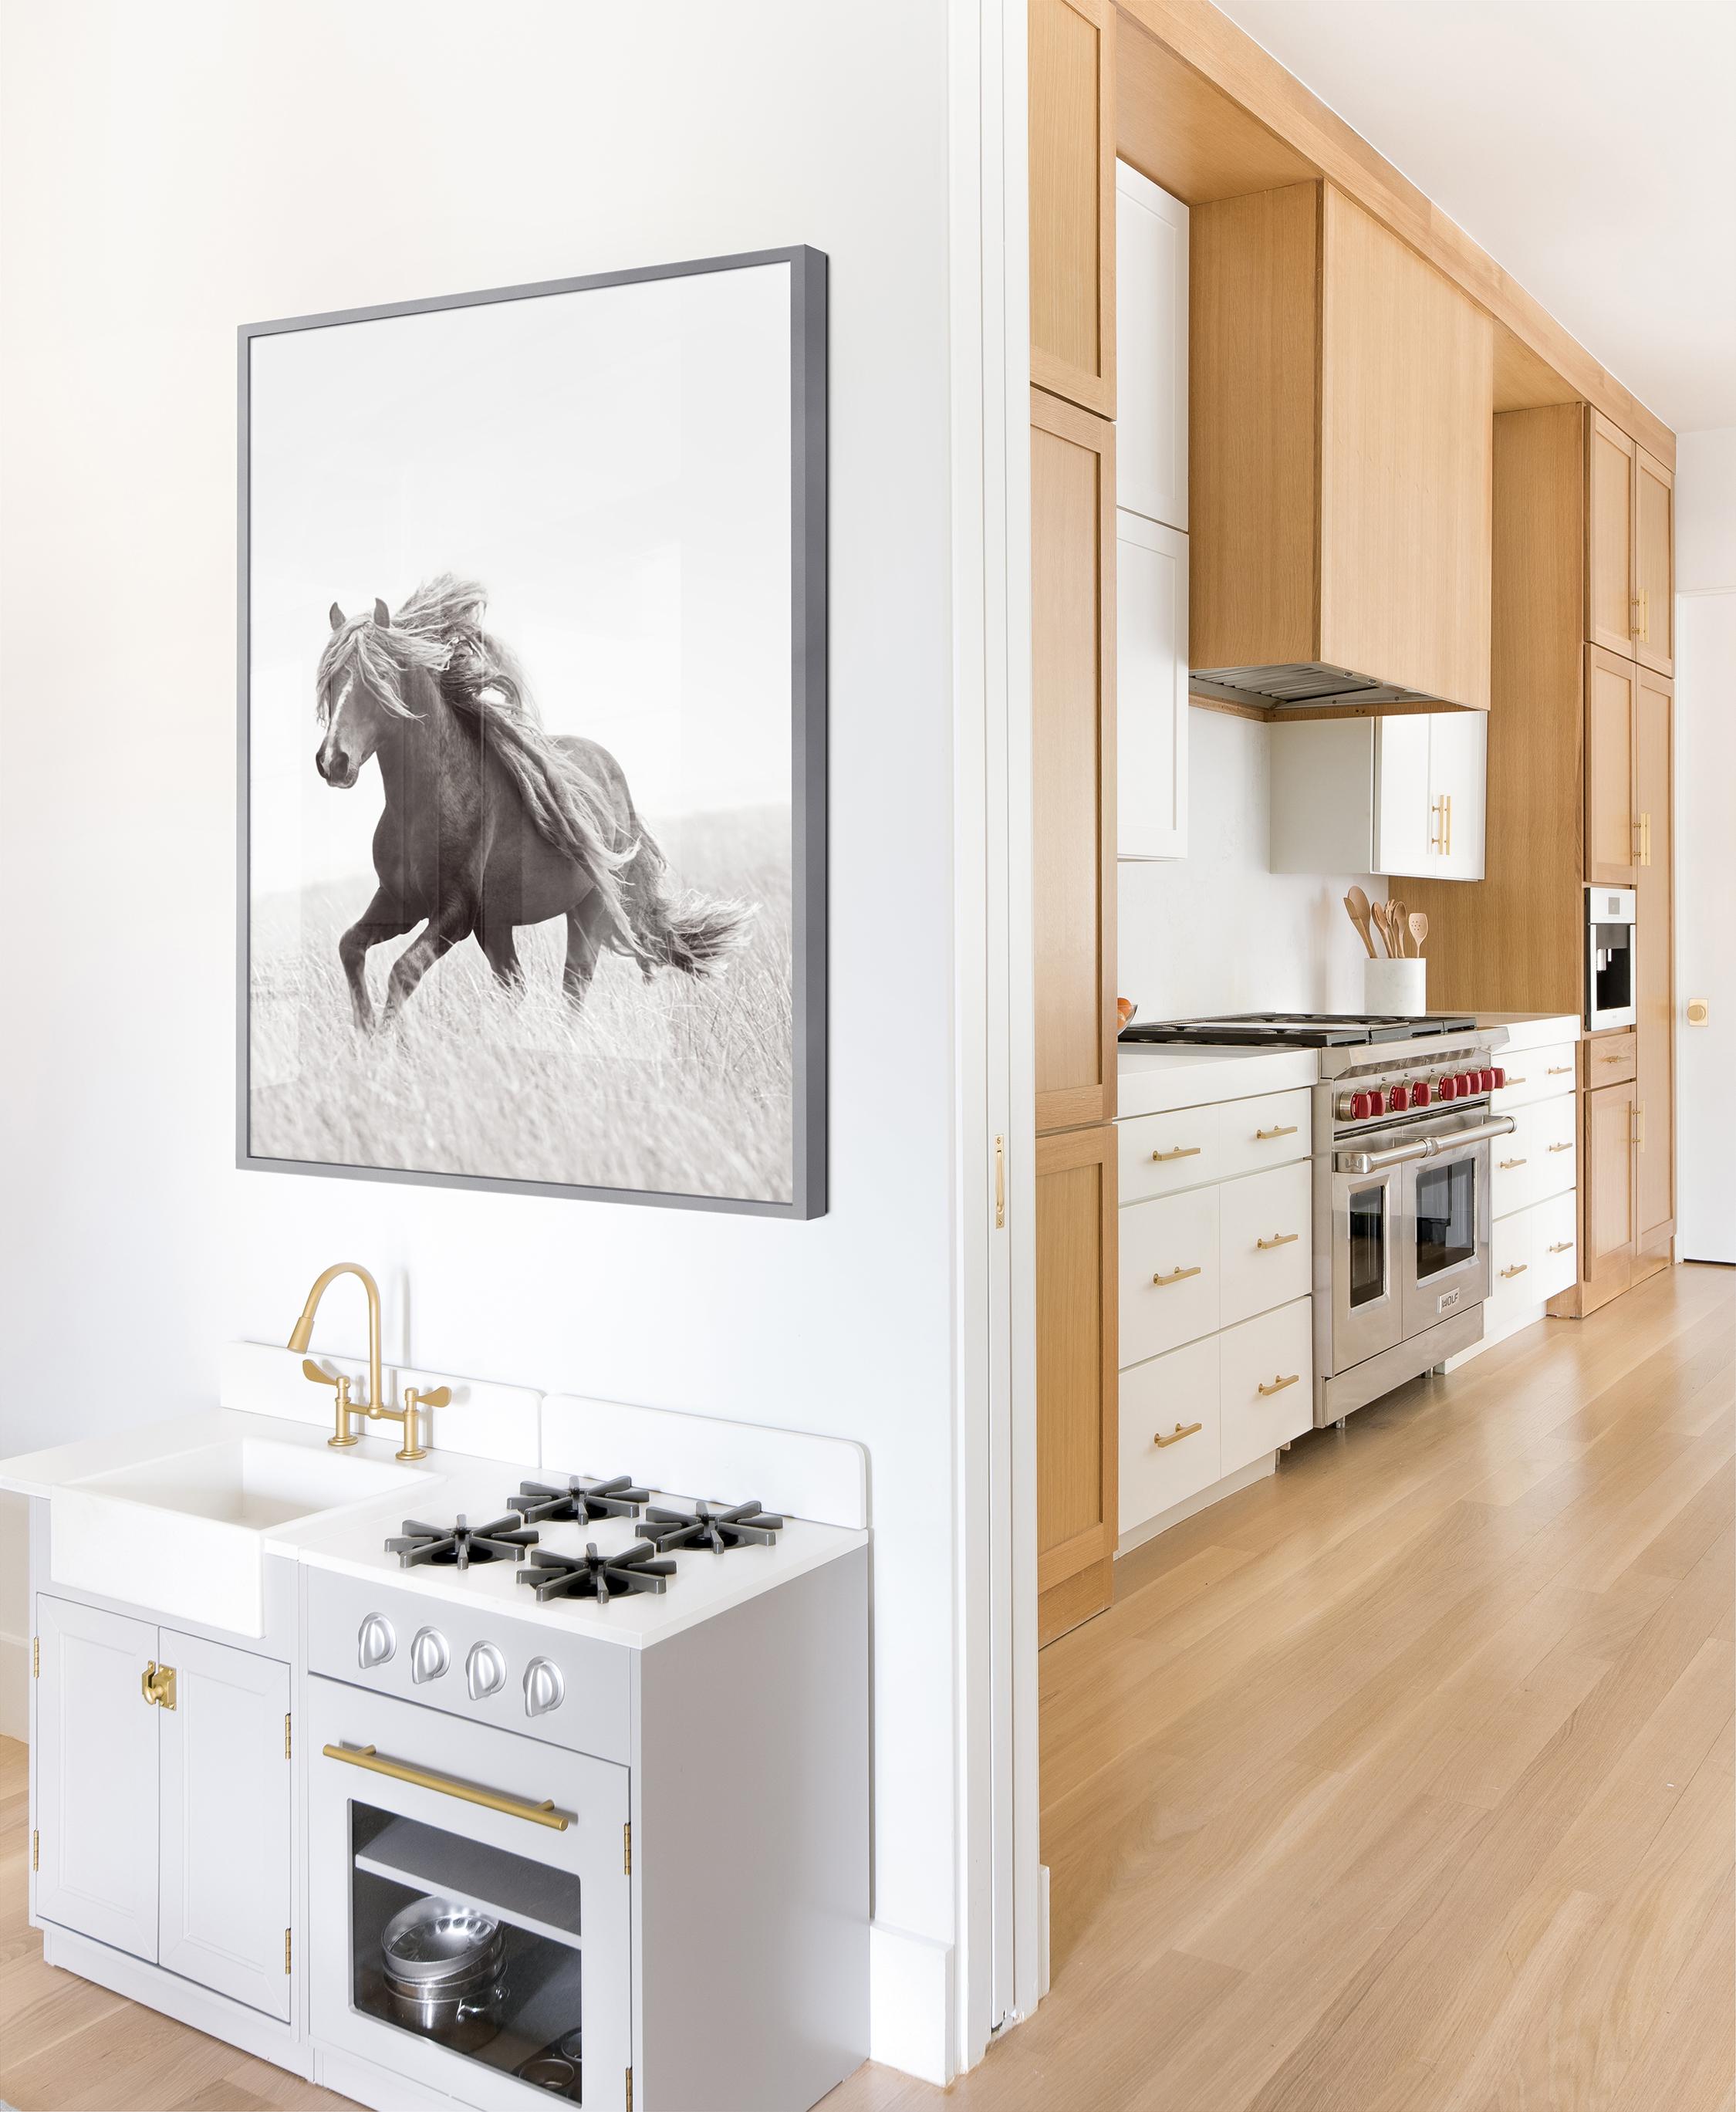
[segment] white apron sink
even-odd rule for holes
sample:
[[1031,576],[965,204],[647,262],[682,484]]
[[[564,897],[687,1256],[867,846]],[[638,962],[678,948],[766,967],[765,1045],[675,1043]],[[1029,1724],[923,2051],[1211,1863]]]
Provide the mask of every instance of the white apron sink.
[[263,1561],[266,1541],[274,1531],[396,1496],[408,1506],[414,1491],[434,1477],[414,1467],[347,1456],[324,1445],[248,1438],[196,1447],[80,1478],[55,1489],[51,1495],[50,1573],[54,1582],[252,1636],[264,1634]]

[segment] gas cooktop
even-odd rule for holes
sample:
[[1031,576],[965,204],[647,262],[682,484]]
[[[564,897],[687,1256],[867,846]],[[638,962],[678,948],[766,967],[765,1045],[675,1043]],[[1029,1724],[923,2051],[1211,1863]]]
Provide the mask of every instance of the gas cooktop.
[[1122,1030],[1118,1039],[1125,1044],[1197,1044],[1215,1045],[1324,1048],[1361,1045],[1464,1033],[1475,1030],[1475,1020],[1468,1015],[1373,1016],[1257,1013],[1168,1022],[1136,1022]]

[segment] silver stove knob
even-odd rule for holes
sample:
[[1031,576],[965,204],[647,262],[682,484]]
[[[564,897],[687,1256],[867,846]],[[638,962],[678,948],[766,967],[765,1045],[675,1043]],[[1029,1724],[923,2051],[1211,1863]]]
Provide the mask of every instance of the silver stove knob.
[[534,1718],[549,1714],[559,1707],[564,1699],[564,1678],[557,1666],[546,1658],[537,1658],[531,1660],[526,1669],[523,1685],[526,1715]]
[[450,1650],[445,1636],[437,1629],[424,1627],[414,1636],[409,1653],[412,1679],[417,1684],[443,1677],[450,1666]]
[[358,1662],[362,1669],[370,1670],[386,1663],[396,1654],[396,1636],[391,1623],[382,1614],[373,1612],[364,1618],[358,1632]]
[[493,1644],[484,1641],[474,1645],[467,1656],[466,1670],[469,1696],[474,1701],[489,1698],[501,1690],[507,1680],[507,1664],[502,1653]]

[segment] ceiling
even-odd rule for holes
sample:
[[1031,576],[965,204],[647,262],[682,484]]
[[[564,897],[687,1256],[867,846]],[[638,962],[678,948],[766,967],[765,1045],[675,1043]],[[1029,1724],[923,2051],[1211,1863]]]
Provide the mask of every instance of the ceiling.
[[1614,375],[1677,432],[1736,425],[1736,7],[1728,0],[1216,0],[1216,3],[1457,222]]

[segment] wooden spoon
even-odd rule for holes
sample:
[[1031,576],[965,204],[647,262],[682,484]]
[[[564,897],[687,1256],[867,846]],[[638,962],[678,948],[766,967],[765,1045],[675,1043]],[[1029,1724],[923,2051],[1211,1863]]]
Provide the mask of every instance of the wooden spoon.
[[1388,905],[1384,902],[1375,902],[1370,904],[1370,914],[1375,928],[1379,935],[1387,957],[1391,958],[1393,952],[1387,913]]
[[1354,926],[1361,938],[1370,958],[1376,958],[1376,951],[1370,926],[1370,902],[1366,892],[1354,884],[1344,898],[1345,906]]
[[1429,919],[1425,913],[1411,913],[1407,922],[1413,944],[1412,949],[1416,956],[1421,958],[1429,926]]
[[1402,900],[1394,898],[1388,903],[1388,923],[1393,935],[1394,957],[1403,958],[1407,950],[1407,911]]

